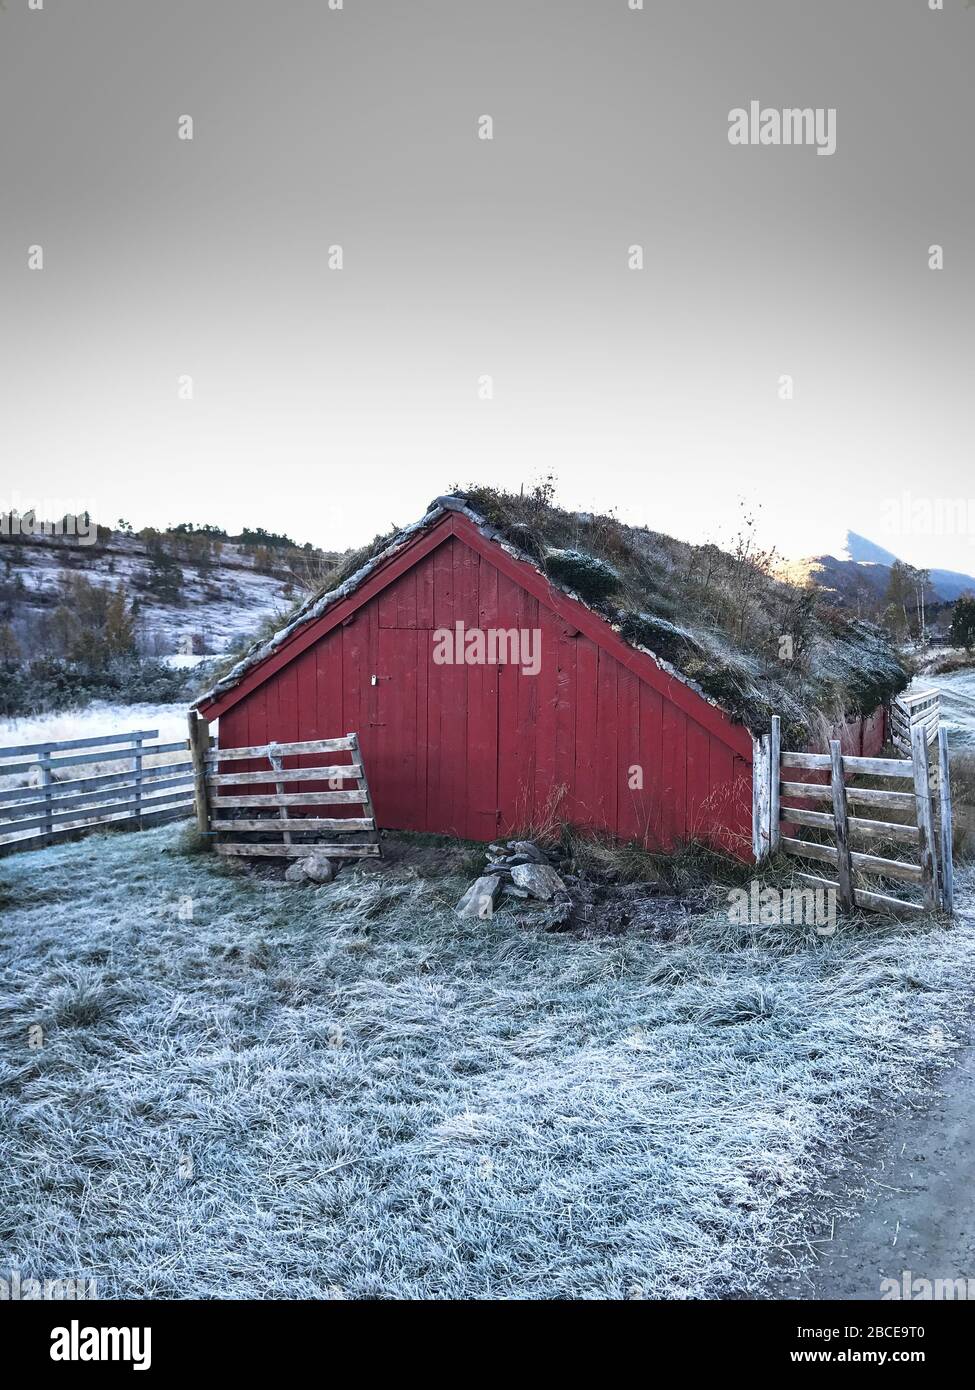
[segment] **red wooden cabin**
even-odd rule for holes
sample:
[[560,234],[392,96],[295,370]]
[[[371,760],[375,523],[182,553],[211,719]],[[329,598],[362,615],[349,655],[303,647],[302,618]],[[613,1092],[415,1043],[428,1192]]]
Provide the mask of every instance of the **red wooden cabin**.
[[[488,840],[565,821],[664,849],[697,838],[746,858],[752,857],[752,734],[663,663],[625,642],[605,619],[558,587],[454,498],[445,498],[341,588],[307,605],[287,629],[241,664],[197,705],[205,720],[219,719],[220,748],[358,735],[380,826]],[[466,631],[525,630],[539,643],[536,675],[509,661],[441,665],[444,635],[461,623]]]

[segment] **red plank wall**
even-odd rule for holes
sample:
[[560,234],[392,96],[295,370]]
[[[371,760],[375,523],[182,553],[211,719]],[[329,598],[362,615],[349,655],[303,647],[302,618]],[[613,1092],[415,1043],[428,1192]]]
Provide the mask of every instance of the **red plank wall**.
[[[219,741],[225,747],[333,737],[357,731],[381,827],[430,831],[481,840],[568,821],[668,849],[681,840],[698,837],[749,858],[751,835],[751,766],[743,757],[455,535],[451,535],[393,583],[220,716]],[[538,675],[524,674],[517,666],[433,664],[434,631],[461,622],[470,628],[540,629],[542,661]],[[633,768],[642,768],[642,787],[631,787]]]

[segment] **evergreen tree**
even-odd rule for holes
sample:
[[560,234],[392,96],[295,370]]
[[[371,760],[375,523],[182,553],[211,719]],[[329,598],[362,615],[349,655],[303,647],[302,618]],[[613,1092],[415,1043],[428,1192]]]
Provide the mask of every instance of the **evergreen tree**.
[[969,650],[975,645],[975,595],[962,595],[954,605],[949,632],[949,640],[953,645],[962,646]]

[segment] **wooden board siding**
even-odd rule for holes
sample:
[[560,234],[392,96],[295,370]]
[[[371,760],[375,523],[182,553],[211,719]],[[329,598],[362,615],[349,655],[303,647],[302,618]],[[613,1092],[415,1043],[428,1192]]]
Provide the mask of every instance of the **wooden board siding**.
[[[345,600],[314,640],[303,642],[259,683],[250,678],[219,713],[221,748],[358,734],[380,827],[460,835],[481,841],[566,820],[667,850],[693,836],[750,857],[751,772],[748,735],[645,656],[624,647],[604,623],[561,594],[518,581],[517,563],[469,543],[454,525],[443,528],[438,545],[426,545],[405,570],[356,605]],[[514,665],[438,665],[433,662],[434,632],[461,622],[468,628],[539,629],[542,668],[533,676]]]

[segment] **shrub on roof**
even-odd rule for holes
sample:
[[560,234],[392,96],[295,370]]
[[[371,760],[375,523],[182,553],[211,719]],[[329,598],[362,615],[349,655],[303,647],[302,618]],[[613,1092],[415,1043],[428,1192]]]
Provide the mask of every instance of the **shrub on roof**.
[[620,586],[620,576],[612,566],[596,556],[583,553],[574,549],[553,549],[547,551],[544,562],[547,574],[591,604],[597,604],[617,591]]
[[621,612],[619,619],[620,634],[631,644],[645,648],[668,663],[679,667],[694,655],[702,652],[701,645],[692,633],[662,617],[644,612]]

